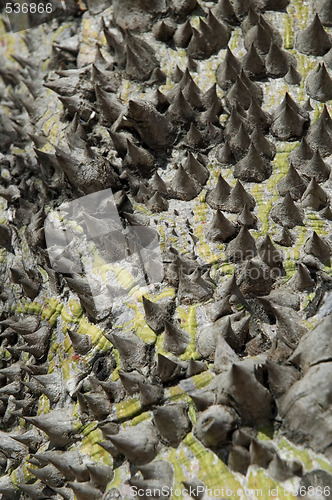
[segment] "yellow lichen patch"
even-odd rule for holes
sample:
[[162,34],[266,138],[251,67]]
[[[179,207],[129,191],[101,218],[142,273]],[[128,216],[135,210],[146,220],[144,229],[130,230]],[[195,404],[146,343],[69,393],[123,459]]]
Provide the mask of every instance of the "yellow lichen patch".
[[5,52],[8,58],[12,53],[18,53],[21,51],[24,55],[26,52],[26,46],[22,38],[18,37],[14,34],[7,32],[3,21],[0,16],[0,35],[1,45],[5,47]]
[[273,428],[269,428],[266,430],[260,429],[257,434],[257,439],[260,440],[264,441],[267,440],[271,440],[271,431],[273,436]]
[[96,429],[97,423],[95,422],[89,422],[87,425],[83,426],[82,431],[82,433],[83,439],[89,437]]
[[117,417],[119,420],[132,418],[140,412],[141,408],[139,400],[135,397],[133,397],[115,405],[116,407]]
[[144,421],[149,420],[151,419],[151,415],[150,412],[144,412],[139,415],[135,417],[131,420],[129,425],[131,426],[135,426],[139,423]]
[[206,263],[212,264],[216,263],[220,261],[221,256],[213,252],[209,244],[207,243],[201,243],[197,252],[202,258],[203,258]]
[[167,455],[166,460],[172,464],[174,471],[174,490],[180,494],[174,495],[173,494],[173,498],[180,500],[183,498],[181,491],[183,490],[183,486],[182,482],[186,479],[183,471],[179,457],[179,451],[180,447],[177,449],[171,449]]
[[108,283],[109,281],[107,274],[109,271],[115,274],[116,279],[121,286],[130,294],[134,293],[136,289],[135,280],[129,269],[119,264],[108,264],[96,254],[95,255],[94,263],[93,267],[93,271],[98,273],[101,277],[104,283]]
[[12,354],[7,350],[5,349],[7,348],[0,347],[0,352],[1,358],[5,360],[6,361],[10,360],[12,358]]
[[163,291],[156,296],[154,298],[149,296],[149,300],[151,300],[155,302],[164,298],[175,298],[176,294],[174,288],[170,287],[166,287]]
[[304,0],[295,0],[293,1],[294,9],[294,18],[293,16],[294,23],[296,23],[301,30],[303,30],[307,27],[308,23],[309,13],[309,7],[308,3],[304,2],[302,1]]
[[[110,349],[111,345],[112,345],[108,339],[103,335],[102,335],[99,340],[96,346],[95,346],[97,351],[101,351],[104,352]],[[115,350],[114,347],[112,351],[114,354]]]
[[[186,437],[182,443],[189,448],[190,452],[199,462],[199,469],[196,475],[205,485],[209,491],[207,496],[216,497],[223,497],[240,498],[237,492],[242,489],[240,484],[236,478],[236,476],[229,471],[226,466],[218,457],[215,453],[207,449],[190,433]],[[221,492],[221,488],[224,488],[224,493]],[[227,494],[225,490],[230,490]],[[245,496],[241,498],[246,498]]]
[[185,445],[184,447],[181,443],[178,448],[178,452],[177,455],[180,462],[183,468],[186,468],[189,473],[191,472],[192,468],[192,464],[191,457],[188,457],[185,452]]
[[[23,464],[22,469],[23,473],[24,481],[28,484],[34,483],[36,481],[36,477],[28,468],[32,470],[37,469],[39,468],[26,460],[25,460]],[[30,458],[28,455],[27,459]]]
[[49,64],[50,58],[46,58],[45,61],[44,60],[41,66],[42,71],[45,72],[47,71]]
[[82,308],[80,304],[76,301],[72,299],[69,302],[69,308],[72,314],[75,318],[77,318],[81,317],[82,313]]
[[130,330],[134,330],[141,339],[147,343],[153,343],[158,342],[157,346],[161,348],[163,339],[159,337],[159,341],[157,340],[157,336],[153,330],[146,324],[144,313],[142,307],[139,303],[138,300],[141,302],[143,296],[146,296],[149,300],[153,302],[157,302],[165,298],[174,298],[175,292],[173,288],[167,288],[161,292],[161,293],[154,297],[148,294],[145,288],[140,290],[140,294],[136,296],[137,302],[132,302],[127,304],[129,308],[133,310],[135,314],[134,318],[130,320],[126,323],[121,325],[117,325],[116,328],[120,329],[123,331]]
[[274,189],[276,193],[275,187],[277,183],[282,178],[287,174],[289,167],[287,160],[289,154],[288,150],[287,152],[277,153],[274,159],[273,164],[273,172],[271,176],[266,185],[269,191],[274,191]]
[[331,276],[332,276],[332,269],[331,264],[330,266],[326,266],[323,268],[324,272],[325,272]]
[[99,445],[96,443],[104,441],[102,433],[99,429],[93,429],[88,432],[83,438],[82,443],[80,450],[82,454],[90,456],[91,459],[97,462],[102,462],[106,465],[113,466],[113,461],[111,455]]
[[17,313],[23,313],[25,312],[25,308],[23,304],[21,303],[19,303],[15,306],[17,307],[13,306],[12,305],[12,309]]
[[173,402],[184,401],[189,402],[191,401],[188,395],[182,390],[180,386],[173,386],[167,391],[167,395],[169,399]]
[[90,422],[87,424],[86,425],[82,423],[79,416],[75,419],[77,420],[74,420],[73,425],[74,432],[77,434],[79,433],[83,436],[87,436],[88,434],[87,430],[84,435],[84,432],[88,427],[89,431],[89,432],[93,430],[97,427],[95,422]]
[[133,321],[131,322],[130,323],[134,329],[138,337],[140,337],[144,342],[149,343],[155,343],[157,338],[157,336],[153,330],[146,324],[144,314],[138,309],[138,305],[136,304],[134,305],[136,312],[135,317]]
[[89,64],[94,61],[95,57],[96,49],[96,43],[101,41],[101,37],[102,31],[100,28],[100,23],[93,18],[89,16],[87,11],[82,17],[82,34],[80,46],[80,51],[78,55],[78,62],[77,60],[78,67],[87,66],[85,65]]
[[111,483],[107,486],[106,491],[110,490],[114,488],[120,488],[122,482],[121,471],[119,467],[118,467],[114,469],[114,477]]
[[63,306],[64,305],[60,304],[59,305],[49,319],[49,324],[52,326],[54,326],[61,312],[61,310]]
[[61,348],[63,351],[63,346],[57,342],[55,341],[53,342],[52,342],[49,350],[48,359],[50,361],[54,360],[54,356],[58,353],[61,357]]
[[284,18],[284,45],[285,49],[290,49],[293,47],[294,33],[291,16],[288,13]]
[[157,228],[160,235],[160,240],[159,242],[160,248],[163,251],[167,250],[166,249],[166,238],[164,229],[162,225],[163,224],[158,224]]
[[304,299],[301,304],[303,310],[311,301],[315,296],[315,292],[310,292],[312,293],[308,293]]
[[229,45],[231,51],[234,51],[238,48],[240,35],[240,28],[235,28],[232,34],[232,36]]
[[72,23],[73,22],[67,22],[69,23],[64,23],[59,26],[59,27],[54,33],[51,38],[51,41],[54,42],[57,37],[66,29],[71,27]]
[[[136,333],[144,342],[149,343],[155,343],[157,336],[153,330],[147,325],[145,324],[140,327],[141,328],[136,329]],[[145,321],[144,318],[143,321]]]
[[12,472],[12,467],[8,472],[8,473],[10,476],[11,481],[16,488],[18,492],[19,491],[17,486],[20,482],[17,477],[16,470],[13,470]]
[[205,387],[207,385],[213,380],[214,376],[211,371],[205,371],[201,373],[193,376],[192,379],[192,380],[195,385],[197,389],[201,389]]
[[303,247],[305,239],[308,237],[308,232],[306,227],[304,226],[300,226],[298,229],[298,237],[296,243],[296,245],[297,249],[301,249]]
[[195,425],[197,420],[197,417],[193,402],[190,402],[189,405],[188,413],[191,421],[193,425]]
[[303,78],[301,85],[302,89],[304,89],[305,81],[305,79],[314,68],[316,64],[316,62],[315,61],[311,61],[308,57],[302,54],[298,54],[298,71],[302,74]]
[[288,281],[294,274],[296,269],[295,266],[295,262],[291,260],[286,260],[284,263],[285,272],[286,272],[285,280]]
[[6,250],[4,249],[0,249],[0,263],[5,263],[6,261]]
[[181,360],[194,359],[198,359],[199,355],[195,349],[195,339],[197,331],[196,310],[196,305],[185,307],[180,305],[175,312],[181,321],[181,328],[188,332],[190,335],[191,339],[190,343],[183,354],[178,358]]
[[61,313],[61,317],[64,322],[73,323],[78,323],[78,318],[73,315],[68,307],[64,306],[66,307],[63,307]]
[[203,199],[199,199],[199,203],[195,204],[194,213],[194,222],[195,226],[194,231],[195,236],[198,238],[200,243],[196,250],[198,254],[202,257],[204,261],[208,263],[212,263],[216,262],[220,260],[220,255],[214,253],[210,245],[206,242],[206,238],[205,234],[207,230],[207,216],[208,206]]
[[164,335],[164,333],[161,333],[163,334],[157,336],[156,343],[156,349],[157,353],[163,355],[163,356],[168,357],[169,355],[169,353],[163,349]]
[[55,359],[53,358],[49,363],[48,373],[53,373],[55,369]]
[[122,101],[126,104],[129,100],[131,92],[131,82],[128,80],[124,80],[122,84],[122,88],[120,96]]
[[261,223],[261,227],[259,233],[253,233],[253,236],[256,237],[267,233],[270,226],[270,222],[268,218],[268,215],[272,207],[272,203],[270,200],[266,200],[266,197],[264,191],[264,186],[257,184],[252,188],[252,194],[254,195],[257,205],[258,205],[257,210],[257,215]]
[[42,305],[36,302],[27,302],[24,307],[25,311],[26,312],[32,314],[38,314],[41,310],[42,309]]
[[43,116],[39,123],[39,125],[44,134],[48,139],[51,144],[56,144],[61,137],[61,132],[59,129],[60,123],[60,119],[62,112],[63,107],[61,102],[56,110],[57,111],[52,110],[48,110]]
[[[73,406],[72,413],[71,411],[71,416],[78,420],[80,419],[80,406],[78,401],[76,401]],[[84,428],[83,431],[84,433]]]
[[324,470],[325,470],[331,474],[332,474],[332,465],[325,460],[320,458],[316,458],[315,461],[316,463],[317,461],[318,466]]
[[[303,463],[307,470],[311,470],[315,467],[314,462],[314,456],[306,450],[305,450],[290,443],[287,439],[283,437],[278,443],[278,447],[280,450],[287,451],[287,456],[290,458],[295,458],[299,459]],[[332,472],[332,468],[330,465],[331,470]]]
[[221,268],[222,272],[223,275],[228,277],[232,275],[234,272],[235,266],[226,262],[222,262],[221,264],[222,265],[218,267]]
[[319,218],[315,212],[309,212],[305,215],[307,216],[307,221],[311,227],[315,232],[321,236],[328,234],[328,231],[324,230],[325,221]]
[[50,412],[50,402],[48,398],[45,394],[42,394],[39,399],[39,403],[38,408],[37,415],[45,414]]
[[197,223],[200,224],[205,221],[206,221],[206,218],[208,209],[208,205],[203,201],[199,200],[199,201],[200,202],[195,204],[194,213],[194,223],[197,224]]
[[321,103],[316,103],[315,106],[314,110],[314,114],[312,122],[313,124],[317,121],[321,114],[323,110],[324,105]]
[[312,330],[317,324],[318,322],[317,318],[313,317],[307,320],[303,320],[303,323],[306,328],[308,328],[308,330]]
[[[52,308],[48,308],[47,306],[43,308],[41,316],[41,320],[45,320],[48,319],[49,324],[53,327],[61,311],[61,306],[59,309],[55,308],[54,311]],[[23,308],[20,312],[24,312]]]
[[67,322],[63,319],[62,320],[62,331],[65,335],[66,334],[70,327],[69,326]]
[[296,497],[290,493],[285,495],[286,488],[282,486],[267,476],[265,470],[261,469],[250,472],[248,480],[248,492],[251,491],[251,497],[253,494],[257,498],[264,500],[279,499],[277,500],[295,499]]
[[67,359],[63,361],[62,362],[62,366],[61,364],[63,379],[67,381],[68,381],[70,377],[71,372],[70,367],[70,361],[71,360]]
[[115,381],[119,379],[119,371],[121,366],[121,362],[120,357],[118,350],[113,348],[112,353],[115,358],[117,363],[117,367],[115,369],[112,373],[111,377],[111,381]]
[[46,299],[46,300],[42,310],[41,317],[42,320],[49,319],[55,312],[59,304],[59,302],[56,298],[52,297],[54,298]]
[[104,337],[101,329],[97,326],[91,323],[83,316],[79,321],[79,327],[77,331],[77,333],[85,335],[89,335],[93,344],[95,345],[97,344],[104,339],[108,342],[106,338]]
[[72,355],[74,352],[72,344],[69,336],[67,334],[66,336],[63,343],[64,344],[64,348],[67,355]]

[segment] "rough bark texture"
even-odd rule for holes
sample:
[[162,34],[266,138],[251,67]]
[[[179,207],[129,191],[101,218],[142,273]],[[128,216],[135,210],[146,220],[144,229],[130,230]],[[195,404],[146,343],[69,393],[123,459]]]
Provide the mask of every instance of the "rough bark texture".
[[[216,497],[251,498],[246,489],[261,489],[265,496],[278,487],[279,498],[287,498],[284,488],[311,497],[309,486],[315,487],[315,498],[327,498],[332,481],[331,373],[332,369],[330,156],[332,152],[332,122],[329,103],[331,84],[329,60],[330,36],[324,31],[332,22],[326,1],[314,1],[314,11],[308,2],[248,0],[98,1],[72,2],[70,14],[13,35],[3,12],[0,21],[0,216],[0,499],[54,498],[103,499],[131,497],[140,488],[149,499],[151,489],[166,487],[162,496],[172,497],[172,489],[187,489],[192,498],[200,498],[201,488],[212,489]],[[313,38],[314,27],[324,45]]]

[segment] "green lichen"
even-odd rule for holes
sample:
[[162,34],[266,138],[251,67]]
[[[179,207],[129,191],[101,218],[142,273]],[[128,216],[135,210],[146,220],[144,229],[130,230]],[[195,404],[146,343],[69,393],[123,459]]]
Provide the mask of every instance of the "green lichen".
[[141,410],[141,406],[139,400],[135,397],[130,397],[132,398],[128,398],[124,401],[115,405],[117,417],[119,420],[132,418],[138,414]]
[[42,394],[39,399],[39,403],[38,408],[37,415],[46,414],[50,412],[51,406],[50,400],[48,398],[45,394]]
[[320,458],[315,458],[315,460],[319,467],[325,470],[331,474],[332,474],[332,465],[325,460]]
[[27,484],[31,484],[35,482],[36,480],[36,476],[34,476],[34,474],[28,470],[28,466],[31,470],[37,469],[39,468],[35,466],[29,462],[28,461],[24,461],[22,468],[22,469],[24,480]]
[[271,500],[271,498],[277,498],[280,500],[289,500],[297,498],[291,494],[284,494],[285,488],[283,487],[275,481],[268,477],[263,469],[258,469],[250,473],[248,480],[248,490],[256,493],[257,497],[263,500]]
[[197,332],[196,309],[197,305],[193,305],[187,307],[179,306],[176,311],[177,315],[181,321],[181,327],[190,334],[191,339],[190,343],[183,354],[179,356],[179,360],[187,360],[191,358],[198,359],[199,355],[195,348],[195,340]]
[[260,229],[257,233],[253,233],[253,236],[257,238],[263,234],[267,233],[270,226],[270,222],[268,216],[270,211],[272,207],[272,202],[266,199],[264,192],[264,185],[257,184],[252,188],[252,193],[255,197],[257,205],[257,214],[261,225]]
[[291,49],[293,46],[294,35],[294,31],[292,22],[292,18],[290,14],[291,13],[289,13],[285,15],[284,20],[284,45],[285,49]]
[[[179,455],[180,455],[181,451],[181,444],[178,449],[171,449],[167,455],[166,460],[172,464],[174,471],[174,490],[178,490],[179,492],[183,490],[183,482],[185,479],[185,477]],[[176,498],[180,500],[182,499],[182,494],[176,496]],[[173,494],[172,498],[175,497]]]
[[182,443],[189,448],[188,452],[192,454],[199,462],[199,469],[197,472],[197,476],[205,485],[207,489],[210,489],[209,496],[216,497],[214,496],[220,497],[220,494],[215,495],[215,492],[222,490],[220,488],[229,489],[233,492],[232,498],[239,498],[236,492],[241,489],[241,485],[234,474],[230,472],[224,462],[213,452],[207,449],[196,439],[192,433],[189,433]]
[[153,330],[146,324],[145,317],[138,303],[129,304],[129,308],[135,311],[135,316],[133,320],[128,321],[125,325],[117,325],[117,329],[121,330],[123,333],[127,330],[134,330],[137,336],[141,338],[144,342],[149,343],[156,343],[157,336]]
[[181,401],[189,402],[190,400],[189,396],[182,390],[180,386],[174,386],[170,388],[168,392],[168,396],[172,402],[176,402]]
[[113,461],[111,455],[98,444],[98,442],[102,442],[104,439],[102,434],[100,430],[95,428],[89,431],[83,438],[80,448],[81,453],[88,456],[93,460],[98,463],[103,463],[107,465],[113,466]]
[[193,404],[192,401],[189,405],[188,412],[190,419],[193,425],[195,425],[197,420],[197,415]]
[[235,28],[232,33],[232,36],[229,45],[231,50],[234,51],[238,48],[239,41],[240,35],[240,28]]
[[53,297],[51,298],[46,300],[44,304],[43,308],[41,312],[41,319],[44,320],[48,320],[50,324],[54,324],[62,309],[63,305],[61,304],[60,304],[59,300]]
[[194,384],[197,389],[202,389],[206,386],[213,380],[214,376],[211,371],[207,370],[208,371],[204,371],[199,374],[192,376],[192,380]]
[[134,426],[144,421],[151,420],[151,413],[149,412],[144,412],[139,415],[135,417],[131,420],[129,424],[130,426]]
[[116,489],[120,488],[122,481],[121,471],[119,467],[115,467],[114,470],[114,477],[111,483],[107,486],[106,491],[108,491],[114,488]]
[[289,457],[293,457],[299,459],[304,465],[307,470],[311,470],[314,467],[312,457],[311,457],[309,452],[308,451],[295,446],[289,442],[286,438],[282,438],[278,443],[278,447],[280,450],[287,451],[289,456]]
[[[93,345],[92,351],[83,359],[75,354],[68,335],[61,342],[51,341],[49,374],[59,365],[66,381],[80,372],[80,368],[89,362],[96,352],[111,350],[118,363],[110,378],[117,381],[121,361],[118,352],[104,336],[102,329],[90,323],[82,311],[81,305],[74,299],[62,305],[56,298],[49,298],[42,304],[24,301],[16,306],[16,312],[39,314],[52,325],[60,323],[65,334],[71,327],[80,334],[89,335]],[[175,472],[175,487],[182,489],[182,481],[194,475],[193,462],[198,469],[197,477],[204,481],[207,487],[213,489],[228,487],[234,492],[233,498],[240,498],[237,492],[244,489],[244,483],[251,489],[262,488],[264,494],[260,498],[271,498],[269,491],[279,485],[267,477],[262,469],[250,470],[247,480],[241,478],[241,485],[236,474],[231,473],[218,456],[205,448],[190,432],[177,449],[170,450],[165,458],[173,464]],[[116,324],[113,328],[123,331],[132,330],[147,343],[156,343],[157,352],[170,356],[162,349],[163,335],[158,336],[146,325],[141,299],[143,292],[137,288],[130,272],[120,267],[109,266],[95,255],[95,267],[106,280],[108,271],[115,269],[117,279],[127,289],[130,301],[125,305],[135,316],[123,325]],[[274,234],[276,226],[269,218],[271,207],[280,199],[275,186],[288,171],[287,155],[299,142],[287,143],[278,143],[278,153],[273,162],[272,176],[262,185],[249,187],[257,202],[256,212],[260,221],[259,230],[253,233],[256,238],[268,233]],[[215,245],[206,242],[205,229],[212,211],[205,202],[206,189],[194,201],[194,219],[189,221],[193,224],[194,234],[200,239],[195,251],[204,262],[212,264],[211,276],[233,274],[234,266],[226,262],[223,245]],[[316,230],[321,235],[328,233],[324,222],[314,212],[306,212],[305,227],[291,230],[297,237],[293,249],[283,249],[285,256],[286,281],[294,274],[296,261],[300,258],[304,242],[308,235],[308,228]],[[300,0],[294,0],[283,18],[285,47],[290,50],[299,24],[302,29],[307,26],[309,13],[308,5]],[[82,429],[83,437],[81,452],[96,460],[112,465],[113,461],[110,455],[96,443],[104,438],[96,426],[96,421]],[[180,359],[185,360],[200,357],[195,349],[195,337],[197,333],[196,311],[197,305],[187,307],[179,306],[175,314],[181,321],[181,327],[189,333],[191,338],[190,344]],[[114,405],[117,418],[124,421],[124,425],[134,425],[151,417],[150,412],[143,412],[138,398],[127,398],[124,402]],[[80,61],[90,57],[98,40],[106,47],[105,36],[94,27],[90,17],[83,18],[84,26]],[[164,251],[171,242],[177,248],[190,251],[187,241],[187,231],[181,226],[176,228],[180,238],[166,236],[165,221],[172,219],[175,228],[177,222],[168,213],[160,215],[158,230],[161,237],[161,247]],[[53,144],[57,143],[62,133],[59,117],[63,109],[58,107],[57,112],[47,108],[40,122],[41,128]],[[332,473],[332,467],[322,459],[312,458],[308,452],[282,442],[277,445],[292,457],[299,458],[309,470],[316,464]],[[166,56],[162,58],[162,68],[169,76],[177,64],[185,68],[186,50],[165,49]],[[196,422],[196,412],[190,398],[178,385],[165,390],[165,397],[171,401],[188,401],[191,421]],[[221,54],[208,62],[204,71],[194,75],[195,80],[205,89],[215,80],[214,72]],[[214,377],[210,370],[192,377],[192,381],[197,390],[206,387]],[[306,56],[297,54],[301,74],[305,78],[316,64]],[[268,92],[268,105],[277,104],[288,88],[281,82],[278,93]],[[125,103],[137,89],[128,81],[124,81],[121,91],[121,97]],[[236,28],[233,32],[230,48],[238,54],[243,54],[243,48],[239,46],[240,29]],[[166,297],[175,297],[175,290],[169,287],[157,296],[147,295],[150,300],[157,302]],[[119,488],[123,482],[120,469],[116,467],[114,479],[107,489]],[[207,186],[212,187],[221,169],[215,164],[208,165],[212,175]],[[39,403],[39,412],[49,412],[50,402],[46,396],[41,396]],[[223,175],[233,187],[235,182],[230,169],[222,169]],[[304,78],[298,91],[297,99],[300,103],[305,99]],[[322,104],[316,104],[313,116],[316,121],[322,109]],[[142,205],[136,208],[145,215],[157,217]],[[166,93],[174,85],[169,78],[161,90]],[[270,439],[272,433],[259,431],[258,439]],[[73,414],[79,423],[79,406],[77,402],[73,409]],[[6,251],[0,250],[0,262],[6,263]],[[302,301],[303,308],[314,295],[309,293]],[[6,36],[9,52],[14,48],[11,38]],[[7,359],[11,358],[7,350],[0,352]],[[199,19],[196,15],[192,23],[198,27]],[[279,487],[279,498],[294,498],[283,495]],[[45,71],[49,62],[47,58],[42,65]],[[67,27],[69,23],[55,33],[54,37]],[[17,479],[13,471],[12,478],[16,485]],[[164,448],[159,457],[165,459]],[[331,274],[331,266],[324,269]],[[271,84],[267,84],[267,89],[273,88]],[[48,280],[46,272],[43,279]]]
[[42,307],[42,305],[36,302],[27,302],[25,305],[24,310],[25,308],[25,312],[32,314],[37,314],[41,311]]

